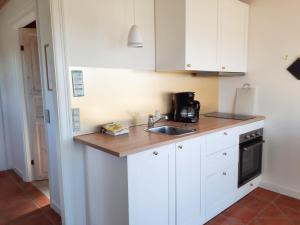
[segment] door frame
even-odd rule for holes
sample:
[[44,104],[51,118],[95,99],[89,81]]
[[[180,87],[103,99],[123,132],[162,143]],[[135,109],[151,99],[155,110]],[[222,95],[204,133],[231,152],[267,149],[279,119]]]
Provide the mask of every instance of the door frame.
[[[18,88],[18,94],[20,101],[16,103],[20,106],[20,110],[19,114],[22,125],[20,128],[22,133],[23,152],[24,166],[24,171],[20,171],[17,169],[14,171],[26,182],[32,181],[32,174],[31,157],[32,153],[31,152],[29,135],[28,122],[27,112],[26,105],[26,100],[24,83],[24,79],[22,64],[22,56],[20,52],[19,29],[29,24],[34,21],[37,21],[37,9],[36,0],[31,4],[19,10],[17,15],[10,21],[8,21],[9,25],[14,31],[14,36],[16,37],[15,48],[13,50],[15,54],[14,55],[15,72],[17,80],[16,84]],[[61,215],[62,219],[64,218],[64,208],[63,202],[64,196],[64,192],[62,192],[62,182],[61,163],[59,149],[59,145],[57,145],[56,156],[59,169],[58,170],[58,182],[60,198],[60,205],[54,204],[50,198],[51,207]],[[11,156],[9,151],[7,154],[8,156],[9,168],[12,168],[11,161]],[[56,183],[51,181],[51,176],[49,176],[50,191],[51,193],[51,183]],[[38,26],[37,29],[37,37],[39,42],[39,38]],[[51,169],[51,163],[48,164],[49,172]],[[10,125],[5,123],[5,129]],[[43,92],[43,103],[44,101],[44,89]],[[40,45],[39,50],[40,52]],[[40,66],[41,68],[41,61]]]
[[[24,173],[21,171],[16,170],[19,176],[21,176],[24,180],[24,181],[28,182],[32,181],[32,169],[30,165],[31,159],[31,147],[29,131],[28,122],[25,91],[24,83],[24,79],[22,63],[22,56],[20,53],[19,29],[27,25],[36,20],[35,7],[30,6],[22,10],[17,16],[14,21],[11,22],[11,25],[14,30],[17,37],[18,42],[15,44],[17,53],[16,56],[19,57],[15,59],[17,74],[17,85],[20,91],[19,90],[20,101],[19,101],[21,112],[22,129],[21,129],[23,140],[23,156],[25,160],[25,169]],[[9,153],[8,156],[9,158]]]
[[[82,153],[79,153],[78,149],[73,141],[73,132],[72,123],[70,79],[69,74],[66,49],[65,36],[63,0],[49,0],[50,4],[52,33],[52,39],[54,59],[55,75],[55,81],[57,117],[57,149],[58,183],[60,191],[60,214],[62,218],[63,224],[70,225],[86,225],[87,221],[86,217],[86,213],[85,191],[83,191],[82,196],[76,196],[80,199],[74,199],[73,191],[74,189],[74,165],[78,164],[79,170],[84,169],[82,163]],[[29,151],[28,135],[26,127],[27,122],[24,91],[23,84],[23,79],[21,55],[17,53],[17,58],[15,59],[17,71],[19,92],[22,104],[22,110],[21,114],[23,126],[22,126],[24,149],[24,157],[27,162],[30,162]],[[35,20],[37,20],[37,11],[36,2],[40,0],[35,0],[33,5],[30,5],[22,10],[10,24],[15,31],[15,35],[19,36],[18,29],[25,26]],[[30,181],[30,168],[26,167],[26,174],[22,174],[26,181]],[[76,176],[80,176],[79,181],[84,180],[84,175],[81,170]],[[19,43],[15,43],[16,48],[15,51],[19,52]],[[51,166],[49,163],[49,171]]]

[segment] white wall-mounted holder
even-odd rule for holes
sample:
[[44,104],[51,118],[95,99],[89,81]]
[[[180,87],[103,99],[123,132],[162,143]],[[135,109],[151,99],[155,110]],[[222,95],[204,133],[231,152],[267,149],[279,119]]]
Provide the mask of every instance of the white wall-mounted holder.
[[128,47],[133,48],[142,48],[144,46],[143,41],[142,35],[140,31],[138,26],[136,25],[135,4],[135,0],[133,0],[133,24],[130,29],[129,31],[128,40]]

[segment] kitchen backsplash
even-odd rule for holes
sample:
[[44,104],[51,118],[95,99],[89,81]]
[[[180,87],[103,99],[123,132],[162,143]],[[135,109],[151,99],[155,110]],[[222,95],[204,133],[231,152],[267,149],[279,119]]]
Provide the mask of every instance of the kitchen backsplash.
[[[72,81],[71,70],[82,70],[84,83],[84,97],[72,97],[72,108],[80,108],[80,133],[86,133],[95,131],[97,125],[113,121],[127,121],[131,124],[136,124],[145,123],[147,118],[148,114],[154,113],[155,110],[159,110],[163,113],[169,112],[171,105],[171,93],[186,91],[192,91],[196,93],[196,99],[201,102],[201,113],[217,111],[218,107],[218,77],[196,77],[189,74],[179,73],[158,73],[151,71],[139,71],[119,69],[84,68],[72,67],[70,70],[70,81]],[[72,87],[69,89],[72,91]]]

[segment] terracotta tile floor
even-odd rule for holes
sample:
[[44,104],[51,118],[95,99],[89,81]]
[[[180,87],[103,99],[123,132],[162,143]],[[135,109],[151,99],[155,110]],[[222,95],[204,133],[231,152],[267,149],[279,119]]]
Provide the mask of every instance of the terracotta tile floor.
[[23,182],[21,178],[12,171],[5,171],[0,173],[0,225],[61,225],[61,220],[59,215],[50,208],[48,198],[43,194],[34,186],[30,183]]
[[300,200],[295,199],[285,196],[260,188],[259,188],[254,191],[226,210],[206,224],[209,225],[300,225]]
[[[6,171],[4,172],[0,172],[0,225],[61,225],[60,216],[50,208],[48,198],[43,194],[32,184],[23,182],[13,171]],[[269,191],[259,188],[226,210],[206,224],[209,225],[300,225],[300,200],[298,200]]]

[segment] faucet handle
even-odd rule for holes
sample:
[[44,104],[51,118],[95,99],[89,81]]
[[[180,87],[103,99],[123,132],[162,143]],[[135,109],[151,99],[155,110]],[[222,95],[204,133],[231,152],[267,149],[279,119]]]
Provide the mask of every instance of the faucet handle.
[[154,117],[157,118],[161,118],[162,116],[160,111],[158,110],[156,110],[155,113]]

